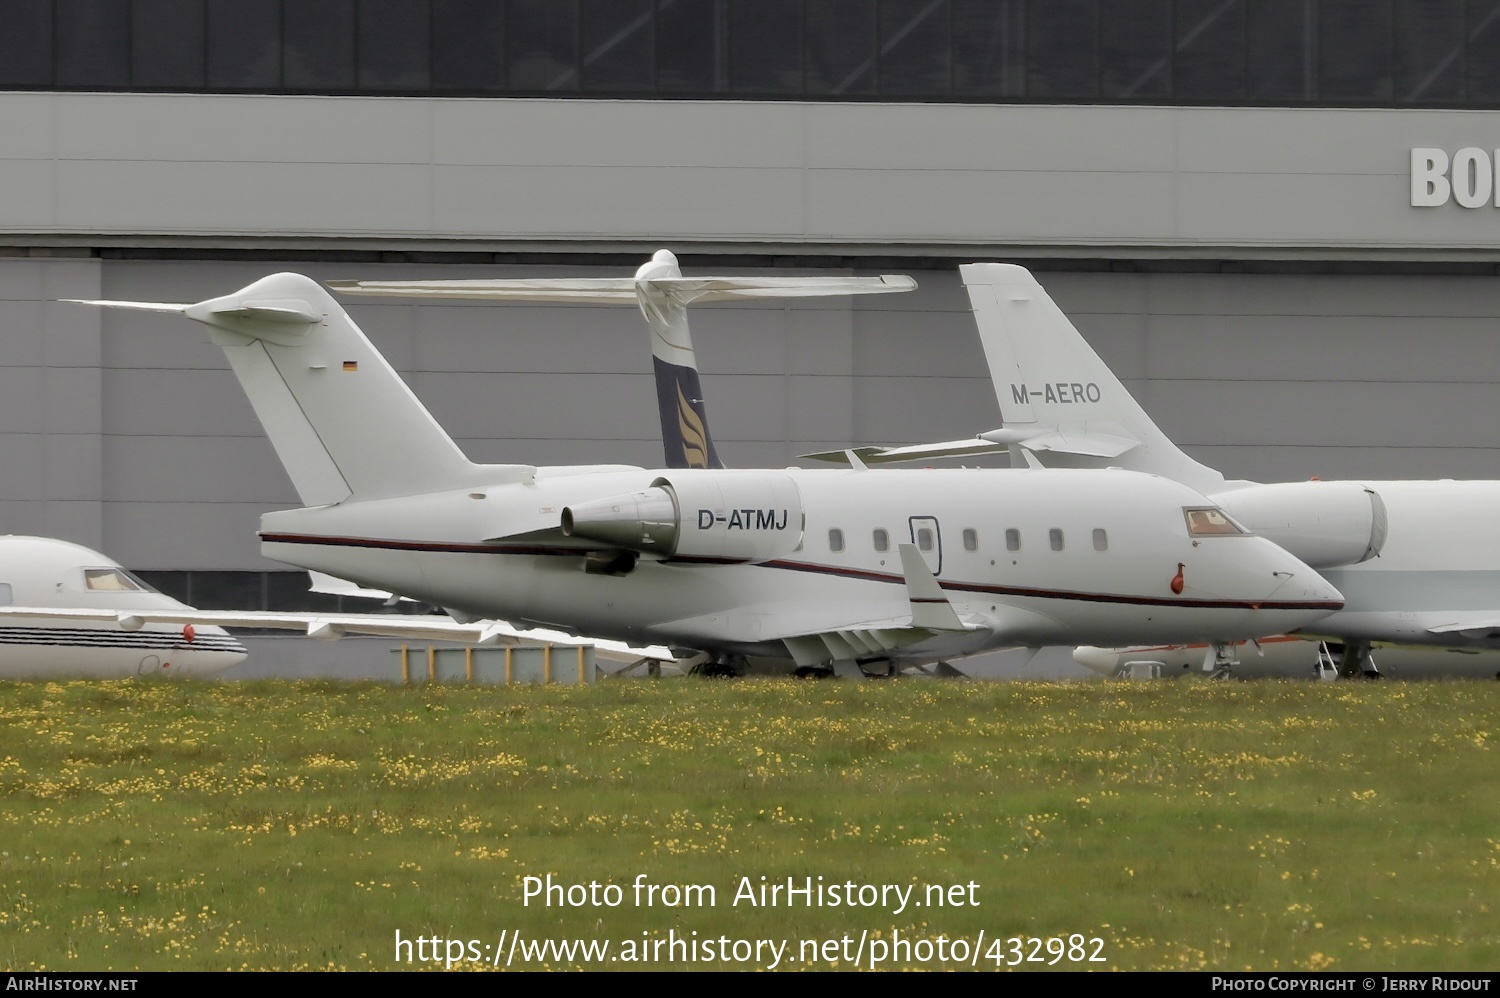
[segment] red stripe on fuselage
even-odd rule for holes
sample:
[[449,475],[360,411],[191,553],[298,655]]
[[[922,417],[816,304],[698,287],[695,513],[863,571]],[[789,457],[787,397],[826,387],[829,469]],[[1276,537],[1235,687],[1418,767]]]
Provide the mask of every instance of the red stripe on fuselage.
[[[953,591],[993,595],[1166,607],[1236,609],[1340,609],[1345,605],[1340,601],[1200,600],[1048,589],[938,580],[940,587]],[[543,556],[584,556],[586,549],[557,546],[517,546],[291,534],[260,534],[262,542],[440,553]],[[907,584],[903,575],[778,559],[757,564],[761,567],[900,585]],[[673,559],[685,563],[723,564],[718,559]]]

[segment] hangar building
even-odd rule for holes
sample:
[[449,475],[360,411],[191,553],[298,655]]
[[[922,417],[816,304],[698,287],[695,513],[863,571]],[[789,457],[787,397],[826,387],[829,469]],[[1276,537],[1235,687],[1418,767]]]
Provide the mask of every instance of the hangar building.
[[[921,290],[905,296],[697,310],[694,327],[712,427],[729,464],[783,466],[811,449],[953,438],[995,427],[998,417],[956,265],[996,259],[1029,265],[1169,434],[1198,458],[1236,477],[1499,478],[1500,354],[1500,0],[9,0],[0,54],[0,531],[56,535],[100,549],[201,606],[303,606],[305,577],[259,556],[257,516],[296,496],[222,357],[194,325],[164,315],[101,313],[60,297],[193,301],[230,292],[271,271],[296,270],[320,279],[627,274],[659,247],[676,250],[687,272],[912,273]],[[638,317],[623,309],[352,301],[350,311],[476,461],[660,463],[647,343]]]

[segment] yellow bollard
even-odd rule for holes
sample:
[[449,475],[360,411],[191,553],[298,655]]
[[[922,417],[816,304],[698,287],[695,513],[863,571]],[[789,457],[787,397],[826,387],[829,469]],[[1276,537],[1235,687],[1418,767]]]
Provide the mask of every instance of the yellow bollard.
[[583,686],[586,683],[585,674],[585,648],[581,645],[577,647],[578,671],[578,683]]
[[428,646],[427,662],[428,666],[428,681],[431,683],[436,681],[435,656],[435,646]]
[[472,646],[465,648],[466,683],[472,685],[474,680],[473,669],[473,649]]
[[401,657],[400,655],[402,680],[403,685],[410,685],[409,646],[404,643],[401,647]]
[[544,667],[543,674],[543,685],[551,683],[551,660],[552,644],[545,644],[543,647],[543,663]]
[[513,646],[508,645],[505,649],[505,685],[512,685],[512,666]]

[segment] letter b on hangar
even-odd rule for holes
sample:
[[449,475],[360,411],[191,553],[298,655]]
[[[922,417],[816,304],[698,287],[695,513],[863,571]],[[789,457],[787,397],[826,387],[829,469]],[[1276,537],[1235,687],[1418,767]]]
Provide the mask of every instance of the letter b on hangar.
[[1474,147],[1464,147],[1449,157],[1445,150],[1433,148],[1411,148],[1410,202],[1413,207],[1435,207],[1447,204],[1451,198],[1466,209],[1484,206],[1494,196],[1494,204],[1500,208],[1500,179],[1496,176],[1500,167],[1500,149],[1493,153]]

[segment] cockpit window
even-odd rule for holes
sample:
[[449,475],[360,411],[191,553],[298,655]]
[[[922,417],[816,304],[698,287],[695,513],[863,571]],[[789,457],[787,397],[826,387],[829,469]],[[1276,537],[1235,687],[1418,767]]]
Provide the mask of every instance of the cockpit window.
[[101,591],[142,591],[145,587],[120,569],[110,568],[84,569],[85,586],[88,590]]
[[1187,523],[1189,535],[1194,537],[1242,535],[1246,532],[1219,508],[1186,508],[1184,511]]

